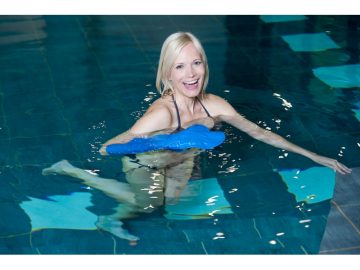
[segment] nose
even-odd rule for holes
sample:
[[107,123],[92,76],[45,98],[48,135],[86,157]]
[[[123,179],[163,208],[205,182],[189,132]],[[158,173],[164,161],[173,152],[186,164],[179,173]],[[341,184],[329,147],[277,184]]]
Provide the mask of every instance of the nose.
[[191,77],[190,78],[194,77],[195,73],[195,72],[194,68],[190,65],[187,69],[187,74],[186,72],[187,77]]

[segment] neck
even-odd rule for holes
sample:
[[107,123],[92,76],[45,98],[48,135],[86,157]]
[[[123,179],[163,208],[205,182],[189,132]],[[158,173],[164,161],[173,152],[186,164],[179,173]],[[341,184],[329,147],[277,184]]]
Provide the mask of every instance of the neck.
[[194,113],[196,100],[197,97],[186,97],[181,95],[177,95],[175,94],[174,96],[179,107],[180,108],[181,108],[188,111],[192,114]]

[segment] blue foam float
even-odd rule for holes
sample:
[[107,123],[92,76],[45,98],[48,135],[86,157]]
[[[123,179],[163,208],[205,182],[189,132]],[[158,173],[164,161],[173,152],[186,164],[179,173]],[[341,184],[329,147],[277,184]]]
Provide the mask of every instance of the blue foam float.
[[221,144],[225,139],[224,133],[220,131],[210,131],[207,127],[197,124],[173,134],[163,134],[157,135],[147,138],[135,138],[127,143],[123,144],[111,144],[106,147],[106,152],[110,155],[117,155],[134,154],[152,151],[155,150],[172,150],[177,151],[192,148],[207,149],[211,149]]

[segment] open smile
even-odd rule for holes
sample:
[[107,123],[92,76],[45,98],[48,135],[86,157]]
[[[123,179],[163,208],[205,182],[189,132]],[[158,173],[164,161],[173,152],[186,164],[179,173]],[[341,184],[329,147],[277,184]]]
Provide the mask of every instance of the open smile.
[[199,83],[199,79],[194,80],[185,82],[183,82],[184,85],[187,90],[196,90],[198,87]]
[[199,80],[198,79],[196,80],[191,81],[187,82],[184,82],[185,85],[192,85],[197,84]]

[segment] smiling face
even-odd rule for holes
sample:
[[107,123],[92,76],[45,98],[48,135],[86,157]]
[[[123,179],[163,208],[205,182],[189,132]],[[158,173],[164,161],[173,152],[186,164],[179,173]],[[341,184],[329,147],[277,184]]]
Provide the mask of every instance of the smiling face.
[[172,67],[169,79],[176,93],[182,95],[186,97],[192,98],[198,96],[201,92],[203,87],[205,74],[205,66],[200,53],[196,48],[192,42],[183,47],[175,61]]

